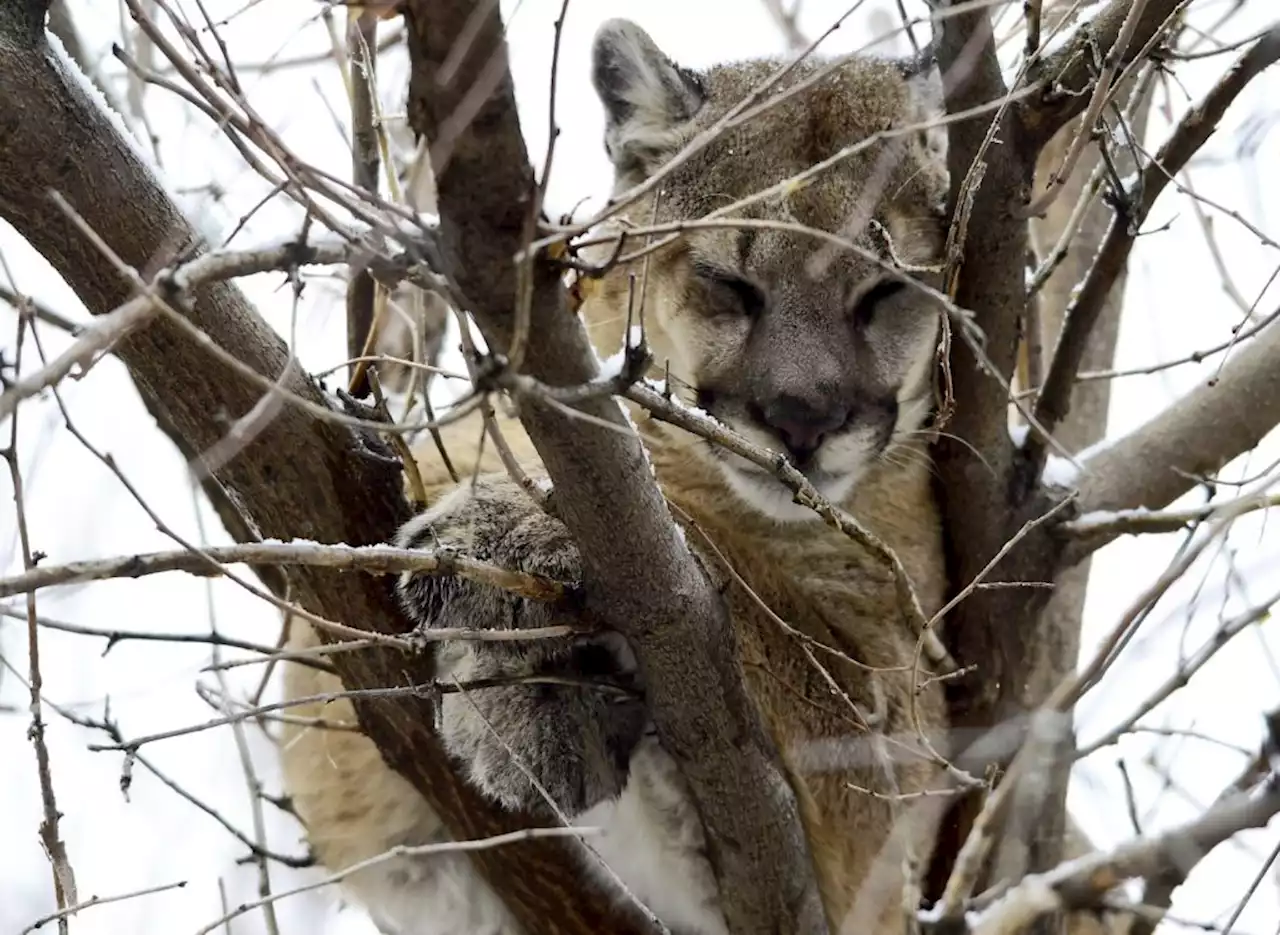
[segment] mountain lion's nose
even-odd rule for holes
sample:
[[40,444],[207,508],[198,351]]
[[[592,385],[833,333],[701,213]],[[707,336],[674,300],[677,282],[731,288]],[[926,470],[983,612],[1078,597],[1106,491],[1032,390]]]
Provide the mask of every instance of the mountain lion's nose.
[[757,406],[761,420],[776,432],[797,465],[802,465],[809,461],[826,439],[827,435],[843,426],[849,415],[845,409],[828,406],[818,406],[800,397],[788,395],[782,395],[762,406]]

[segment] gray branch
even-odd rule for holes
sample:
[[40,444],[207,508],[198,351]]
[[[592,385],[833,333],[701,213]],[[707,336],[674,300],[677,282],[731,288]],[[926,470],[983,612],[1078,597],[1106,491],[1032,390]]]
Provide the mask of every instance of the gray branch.
[[[581,549],[587,605],[600,619],[629,638],[641,664],[652,716],[663,744],[680,765],[705,826],[726,918],[733,933],[822,932],[826,927],[794,795],[779,765],[777,753],[742,685],[727,610],[678,533],[648,465],[644,449],[613,397],[592,399],[578,405],[593,420],[573,419],[535,396],[523,396],[519,414],[556,488],[557,511]],[[414,129],[431,141],[443,236],[461,262],[452,270],[492,349],[504,350],[516,335],[517,302],[527,300],[517,287],[516,257],[528,239],[537,192],[518,120],[501,21],[496,7],[490,7],[459,68],[445,87],[433,78],[476,13],[470,0],[411,0],[405,5],[411,65],[409,116]],[[581,385],[599,377],[596,356],[578,319],[566,307],[556,271],[537,261],[524,271],[532,280],[524,371],[549,385]]]
[[[1041,62],[1036,71],[1045,87],[1042,94],[1019,105],[1018,116],[1028,144],[1037,149],[1045,144],[1066,124],[1085,110],[1092,96],[1090,86],[1094,79],[1094,48],[1104,52],[1112,48],[1135,0],[1110,0],[1102,10],[1086,23],[1077,26],[1067,42]],[[1132,36],[1118,62],[1121,67],[1126,67],[1149,49],[1152,42],[1181,4],[1183,0],[1148,0],[1141,11]]]
[[1077,482],[1083,512],[1163,507],[1193,487],[1197,479],[1213,473],[1238,456],[1254,447],[1280,422],[1280,328],[1273,325],[1234,352],[1215,380],[1199,385],[1148,422],[1088,457],[1083,463],[1085,470]]
[[[146,280],[188,252],[204,250],[195,231],[78,79],[66,72],[44,38],[44,4],[31,0],[0,3],[0,114],[4,115],[4,145],[0,147],[0,214],[61,274],[92,314],[103,315],[133,297],[133,285],[48,197],[54,189],[121,260]],[[219,466],[210,483],[222,496],[228,530],[241,541],[299,538],[360,546],[385,542],[409,514],[398,470],[364,454],[377,440],[290,406],[282,409],[237,455]],[[260,386],[213,357],[203,345],[160,315],[116,348],[150,413],[189,460],[218,443],[237,420],[260,403]],[[454,774],[433,732],[430,700],[407,697],[391,702],[355,701],[359,722],[391,766],[413,783],[458,840],[492,836],[536,824],[529,816],[499,812]],[[575,857],[560,843],[548,840],[477,852],[472,858],[529,929],[587,933],[625,931],[604,901],[583,898]],[[180,310],[214,342],[263,376],[276,381],[290,359],[285,345],[234,285],[212,281],[199,285]],[[371,631],[393,634],[409,629],[385,583],[370,576],[297,566],[283,571],[279,585],[307,611]],[[432,679],[429,660],[375,647],[338,654],[333,661],[348,688],[368,689]],[[283,388],[321,407],[326,400],[309,380],[294,371]]]

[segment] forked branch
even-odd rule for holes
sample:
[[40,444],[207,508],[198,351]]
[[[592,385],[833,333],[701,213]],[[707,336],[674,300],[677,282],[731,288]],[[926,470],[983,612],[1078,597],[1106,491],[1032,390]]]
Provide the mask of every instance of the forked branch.
[[[1125,268],[1139,230],[1165,187],[1213,134],[1229,106],[1259,73],[1280,59],[1280,25],[1263,35],[1235,62],[1197,107],[1190,109],[1126,195],[1097,256],[1066,315],[1065,323],[1035,411],[1038,421],[1051,431],[1066,414],[1070,401],[1071,390],[1091,332],[1117,278]],[[1043,440],[1031,442],[1042,452]]]
[[[825,923],[795,797],[780,768],[776,751],[743,687],[726,608],[679,534],[650,470],[641,442],[612,396],[587,400],[576,407],[590,419],[574,418],[532,394],[519,398],[519,415],[556,488],[556,512],[581,550],[586,605],[601,621],[627,636],[639,660],[651,714],[664,747],[678,761],[702,819],[727,921],[733,933],[822,933]],[[409,116],[412,126],[430,142],[444,239],[464,261],[451,271],[492,349],[523,358],[524,372],[551,386],[581,385],[599,377],[598,361],[579,320],[568,309],[556,269],[526,251],[536,231],[539,196],[519,124],[501,19],[496,4],[483,9],[468,0],[410,0],[405,4],[411,65]],[[446,61],[454,64],[448,83],[437,79]]]
[[[1043,83],[1043,94],[1018,105],[1018,114],[1027,145],[1037,152],[1066,124],[1085,110],[1095,98],[1091,89],[1097,77],[1098,59],[1115,46],[1136,0],[1109,0],[1101,11],[1077,27],[1064,43],[1040,62],[1036,70]],[[1108,74],[1117,80],[1103,90],[1109,93],[1131,63],[1145,55],[1175,14],[1186,5],[1187,0],[1146,0],[1131,28],[1132,32]],[[1081,133],[1089,133],[1091,128],[1083,127]]]
[[[146,280],[184,255],[204,249],[197,234],[112,122],[43,37],[45,5],[37,0],[0,3],[0,113],[5,114],[5,143],[0,149],[0,215],[55,267],[92,314],[102,315],[133,298],[134,285],[48,196],[54,189],[124,265]],[[383,459],[361,455],[379,443],[353,427],[315,418],[298,407],[283,407],[242,450],[219,466],[213,479],[227,494],[229,531],[242,540],[298,538],[359,546],[385,542],[409,514],[398,471]],[[212,281],[197,286],[180,310],[209,340],[199,341],[161,315],[117,346],[148,410],[192,459],[223,439],[228,423],[252,410],[264,394],[259,383],[210,355],[210,341],[267,380],[277,380],[290,358],[282,340],[233,285]],[[354,701],[362,727],[390,765],[407,778],[434,808],[456,840],[482,838],[537,824],[530,816],[499,812],[456,776],[430,727],[434,719],[429,701],[408,696],[394,701]],[[479,852],[472,857],[521,919],[565,932],[644,931],[581,893],[579,868],[562,844],[550,840]],[[314,614],[385,634],[409,629],[385,584],[372,577],[298,566],[286,570],[289,597]],[[433,677],[428,659],[377,647],[335,655],[333,661],[348,688],[361,689],[428,681]],[[317,387],[295,370],[282,388],[318,407],[328,406]]]
[[1265,827],[1280,810],[1280,782],[1273,775],[1260,789],[1233,795],[1193,821],[1157,837],[1133,841],[1110,852],[1101,852],[1059,866],[1051,872],[1026,877],[986,910],[980,913],[966,926],[970,935],[1013,935],[1041,917],[1057,911],[1103,908],[1107,894],[1125,881],[1136,878],[1149,880],[1180,872],[1199,861],[1210,850],[1243,830]]

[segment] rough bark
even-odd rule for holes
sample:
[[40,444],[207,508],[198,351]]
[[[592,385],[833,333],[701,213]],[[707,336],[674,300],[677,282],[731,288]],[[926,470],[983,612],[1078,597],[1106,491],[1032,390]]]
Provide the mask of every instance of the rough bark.
[[[556,488],[556,509],[580,548],[588,610],[626,636],[636,652],[652,716],[664,746],[679,763],[707,831],[709,855],[718,880],[726,918],[733,932],[820,932],[826,928],[794,796],[779,767],[776,751],[742,685],[726,608],[675,528],[639,440],[613,398],[592,400],[576,407],[615,429],[571,417],[531,396],[520,399],[520,416]],[[490,7],[448,84],[435,79],[475,11],[466,0],[411,0],[406,5],[411,70],[409,116],[412,126],[431,142],[444,242],[457,260],[452,271],[492,350],[504,351],[517,333],[517,255],[526,241],[536,188],[520,130],[499,11]],[[598,362],[580,322],[566,307],[557,271],[537,261],[530,270],[532,295],[523,370],[549,385],[579,385],[598,376]]]
[[[1045,87],[1044,94],[1018,105],[1019,122],[1024,126],[1027,144],[1037,149],[1047,144],[1065,124],[1083,112],[1088,105],[1095,67],[1091,44],[1105,54],[1112,46],[1131,7],[1134,0],[1110,0],[1105,6],[1088,21],[1088,25],[1076,27],[1069,40],[1053,54],[1047,57],[1037,71]],[[1140,56],[1151,39],[1177,10],[1182,0],[1148,0],[1142,11],[1132,39],[1118,60],[1123,68]]]
[[[986,165],[972,198],[956,302],[973,311],[986,337],[985,352],[991,363],[1008,381],[1016,358],[1025,292],[1021,259],[1027,252],[1027,225],[1019,213],[1029,194],[1035,159],[1011,110],[1005,111],[993,142],[983,150],[988,124],[986,120],[968,121],[951,127],[949,156],[954,207],[969,202],[965,181],[976,158]],[[936,447],[947,536],[950,585],[956,592],[971,581],[1029,515],[1023,515],[1035,481],[1020,474],[1017,452],[1006,427],[1007,392],[966,345],[954,340],[951,366],[954,382],[955,416],[946,428],[983,454],[980,460],[963,442],[943,438]],[[970,679],[955,683],[950,694],[955,727],[989,727],[1020,711],[1019,667],[1028,657],[1032,635],[1012,624],[1028,614],[1028,594],[998,590],[974,593],[952,611],[948,619],[948,641],[959,663],[979,666]],[[988,13],[982,10],[946,19],[939,49],[948,111],[955,112],[1002,97],[1007,92],[996,59]],[[1000,578],[1028,580],[1045,567],[1045,536],[1031,536],[1001,565]],[[1019,258],[992,263],[991,258]]]
[[[1026,214],[1037,158],[1044,145],[1088,104],[1090,70],[1083,38],[1076,38],[1048,60],[1038,73],[1046,79],[1045,92],[1008,107],[988,143],[989,120],[965,121],[950,127],[949,167],[952,175],[952,209],[968,213],[955,301],[973,312],[986,337],[984,362],[957,340],[951,358],[956,415],[946,428],[959,439],[942,439],[935,447],[948,550],[949,583],[953,593],[966,586],[1026,522],[1045,513],[1058,497],[1040,483],[1040,462],[1015,446],[1007,431],[1007,392],[988,368],[994,368],[1007,386],[1013,375],[1021,324],[1026,315],[1023,261],[1028,245]],[[953,728],[967,733],[1016,724],[1042,703],[1054,679],[1042,662],[1061,620],[1043,613],[1051,593],[1046,588],[976,591],[947,616],[947,641],[958,663],[976,667],[968,679],[948,685]],[[949,113],[1001,98],[1007,91],[995,55],[988,12],[977,10],[945,19],[937,49]],[[1056,581],[1062,566],[1062,546],[1047,523],[1029,534],[999,565],[998,578],[1026,582]],[[949,872],[949,862],[976,814],[976,799],[958,805],[943,831],[942,857],[930,871],[931,888]],[[1150,0],[1120,65],[1131,63],[1164,22],[1175,2]],[[1114,0],[1092,21],[1089,34],[1103,50],[1110,48],[1132,3]],[[958,750],[959,765],[978,772],[993,765],[986,758],[966,759]],[[1032,855],[1033,867],[1052,859],[1052,846]],[[983,165],[976,188],[970,182],[975,159]]]
[[[590,609],[630,637],[638,652],[664,742],[681,762],[710,831],[713,856],[733,931],[819,931],[822,924],[794,804],[733,667],[724,610],[673,530],[635,435],[587,426],[525,399],[522,416],[557,486],[557,509],[583,548]],[[53,205],[46,192],[55,188],[129,266],[151,275],[195,243],[195,234],[111,125],[43,43],[44,3],[15,0],[0,7],[0,213],[59,270],[94,314],[106,312],[133,294],[129,282]],[[411,120],[435,145],[443,226],[460,284],[492,347],[501,351],[512,338],[517,288],[513,260],[524,239],[534,185],[517,120],[497,13],[492,8],[452,80],[437,86],[434,75],[475,6],[462,0],[407,0],[412,65]],[[1070,89],[1010,107],[985,151],[986,120],[962,122],[950,131],[955,204],[971,203],[956,301],[977,313],[991,364],[1007,379],[1012,372],[1023,305],[1024,209],[1039,147],[1087,104],[1088,68],[1079,43],[1071,43],[1042,70]],[[257,438],[215,472],[234,514],[233,534],[363,544],[383,541],[407,513],[396,472],[359,454],[367,439],[286,406]],[[1080,484],[1086,510],[1164,504],[1192,484],[1181,471],[1210,471],[1251,447],[1280,419],[1280,332],[1274,326],[1235,353],[1218,380],[1089,460]],[[983,454],[946,439],[937,447],[953,593],[966,585],[1018,528],[1052,502],[1005,431],[1006,391],[958,340],[953,362],[956,414],[948,428]],[[1041,590],[975,591],[948,619],[950,642],[959,661],[978,665],[975,677],[950,684],[956,726],[981,732],[1040,703],[1045,686],[1031,677],[1045,630]],[[191,459],[221,440],[230,424],[257,404],[261,392],[160,318],[118,349],[151,412]],[[457,837],[487,836],[535,823],[526,816],[497,814],[454,776],[432,735],[426,699],[357,703],[361,723],[392,766],[414,782]],[[584,897],[564,848],[546,841],[476,853],[473,857],[531,932],[641,931],[636,919],[617,920]],[[576,320],[561,307],[553,276],[538,269],[525,371],[554,386],[581,383],[596,375],[595,359]],[[183,312],[221,346],[274,380],[289,359],[283,344],[232,285],[203,286]],[[279,582],[298,603],[329,618],[385,633],[407,627],[378,579],[291,567]],[[985,10],[946,19],[939,50],[951,112],[1004,95]],[[378,687],[428,679],[428,664],[385,649],[334,657],[350,688]],[[1002,580],[1050,580],[1071,556],[1047,528],[1028,536],[998,569]],[[1150,0],[1129,51],[1136,55],[1176,4]],[[1101,46],[1108,48],[1129,3],[1114,0],[1093,24]],[[616,402],[601,399],[582,408],[614,425],[626,426]],[[322,397],[305,378],[293,377],[287,388],[315,402]],[[980,153],[985,172],[974,193],[964,189],[969,169]]]
[[[1012,375],[1026,299],[1022,261],[1028,250],[1026,210],[1038,153],[1046,142],[1085,107],[1088,93],[1067,97],[1056,86],[1005,111],[990,144],[983,148],[989,125],[987,120],[965,121],[951,126],[949,158],[955,209],[970,205],[956,302],[974,313],[986,337],[985,355],[1006,382]],[[981,461],[961,442],[943,438],[936,447],[949,549],[951,588],[963,588],[1025,521],[1042,514],[1052,501],[1039,483],[1038,464],[1017,451],[1006,430],[1007,392],[969,349],[956,342],[952,363],[955,391],[955,417],[947,428],[982,453]],[[955,609],[948,619],[949,640],[959,662],[979,666],[973,677],[952,687],[953,715],[957,727],[990,727],[1023,713],[1039,699],[1028,696],[1026,679],[1042,635],[1038,626],[1025,624],[1042,610],[1047,596],[1016,588],[975,593]],[[996,59],[988,12],[979,10],[946,18],[938,48],[949,113],[996,99],[1008,93]],[[1061,554],[1047,527],[1028,536],[1000,567],[1004,580],[1053,581]],[[1058,76],[1061,87],[1083,88],[1090,72],[1081,58],[1083,40],[1073,40],[1044,65],[1043,74]],[[1121,64],[1131,62],[1164,22],[1175,3],[1150,0]],[[1110,48],[1131,4],[1115,0],[1088,27],[1101,49]],[[984,169],[975,193],[965,188],[972,164],[980,154]]]
[[[1076,667],[1079,658],[1081,629],[1091,562],[1087,560],[1063,569],[1054,580],[1055,586],[1038,622],[1039,640],[1034,644],[1023,689],[1025,705],[1030,709]],[[1087,272],[1108,229],[1112,210],[1098,197],[1086,212],[1061,262],[1046,281],[1037,299],[1041,347],[1055,347],[1076,285]],[[1070,411],[1054,435],[1070,452],[1078,452],[1106,437],[1111,389],[1110,381],[1088,381],[1073,386]],[[1030,856],[1034,868],[1042,871],[1061,859],[1059,844],[1066,826],[1066,797],[1070,775],[1069,765],[1062,762],[1049,778],[1050,786],[1039,809]],[[1055,245],[1067,227],[1075,205],[1101,158],[1096,147],[1089,148],[1043,218],[1032,218],[1030,231],[1042,254]],[[1127,277],[1119,275],[1089,336],[1081,366],[1095,371],[1113,367]],[[1062,163],[1078,125],[1078,119],[1062,129],[1039,154],[1036,175],[1040,190]],[[1132,132],[1142,140],[1151,98],[1148,91],[1133,109]],[[1126,174],[1135,170],[1128,148],[1112,155],[1120,171]],[[1131,80],[1120,96],[1121,102],[1127,101],[1135,86]]]
[[[0,214],[56,268],[93,314],[104,314],[132,296],[130,283],[52,203],[46,192],[55,188],[127,265],[151,275],[197,241],[195,233],[125,140],[45,44],[42,4],[13,2],[0,9]],[[397,472],[360,454],[365,441],[345,427],[316,420],[287,405],[251,443],[217,470],[216,477],[247,520],[234,534],[362,545],[384,541],[409,514]],[[259,402],[260,391],[161,318],[117,348],[147,407],[191,455],[218,443],[232,422]],[[406,776],[439,812],[455,838],[483,837],[539,823],[528,816],[502,813],[488,805],[453,773],[432,731],[429,701],[411,698],[355,704],[362,725],[392,767]],[[643,931],[643,927],[584,897],[569,850],[554,841],[478,851],[473,858],[529,930],[583,933]],[[233,285],[218,283],[200,288],[184,313],[217,343],[262,374],[276,379],[289,359],[283,342]],[[288,595],[308,610],[353,626],[392,633],[407,629],[383,579],[315,569],[288,569]],[[427,661],[384,650],[343,653],[335,663],[349,688],[368,688],[424,682],[432,675]],[[287,389],[318,403],[323,397],[306,378],[294,376]]]

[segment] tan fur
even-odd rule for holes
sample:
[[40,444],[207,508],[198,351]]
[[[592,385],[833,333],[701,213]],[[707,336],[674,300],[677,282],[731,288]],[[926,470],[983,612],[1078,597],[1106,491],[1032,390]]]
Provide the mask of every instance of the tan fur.
[[[792,770],[832,931],[864,932],[881,917],[885,932],[901,929],[900,854],[887,846],[894,823],[891,786],[873,754],[866,717],[888,737],[899,792],[908,793],[939,786],[936,768],[918,751],[917,726],[937,746],[943,743],[945,712],[937,682],[914,693],[910,671],[915,645],[886,569],[860,546],[820,523],[776,523],[730,495],[718,469],[694,449],[703,443],[637,414],[666,495],[702,529],[760,600],[736,584],[726,592],[739,636],[746,684]],[[906,83],[888,64],[868,62],[841,71],[711,145],[672,176],[656,198],[646,198],[626,211],[631,222],[700,216],[789,177],[865,135],[865,128],[884,129],[911,121]],[[899,259],[920,264],[933,259],[941,245],[940,206],[946,178],[920,151],[923,140],[898,138],[889,157],[882,146],[851,157],[840,172],[827,173],[784,197],[752,206],[738,215],[792,221],[838,233],[876,253],[875,231],[849,225],[858,207],[890,229]],[[696,230],[648,260],[646,335],[666,375],[668,363],[676,386],[741,382],[742,321],[714,313],[695,281],[690,256],[741,269],[743,236],[739,229]],[[946,583],[939,522],[924,443],[904,441],[860,479],[845,507],[900,555],[927,615],[940,607]],[[753,230],[746,266],[782,302],[837,311],[845,303],[838,286],[872,280],[881,270],[868,261],[789,230]],[[609,353],[621,343],[631,269],[612,274],[582,311],[597,345]],[[770,74],[777,63],[750,63],[711,71],[707,113],[682,132],[689,138]],[[861,667],[819,650],[811,650],[840,688],[837,695],[800,643],[760,609],[760,601],[803,635],[842,651]],[[838,738],[844,753],[864,761],[851,769],[821,769],[812,744]],[[878,858],[884,861],[890,879],[870,893],[859,892]],[[696,531],[688,538],[721,576],[723,569]],[[928,837],[916,834],[912,843],[922,867],[932,852]],[[802,65],[797,81],[814,70]]]
[[[886,569],[860,545],[820,523],[779,523],[737,500],[698,440],[635,412],[664,492],[692,521],[686,537],[725,590],[739,641],[746,685],[782,752],[798,798],[833,933],[901,932],[901,845],[891,833],[927,811],[893,797],[942,785],[938,769],[920,749],[921,734],[944,753],[945,711],[939,683],[911,678],[916,644]],[[906,83],[891,66],[874,62],[848,67],[708,147],[626,213],[634,225],[670,218],[694,218],[788,177],[866,134],[918,119]],[[394,844],[437,839],[443,829],[424,801],[383,763],[375,747],[360,734],[299,727],[287,725],[283,767],[287,784],[320,861],[333,869],[380,853]],[[837,233],[874,252],[883,252],[871,218],[892,236],[894,256],[907,264],[931,261],[941,246],[940,203],[946,180],[919,137],[906,134],[889,144],[854,156],[838,171],[742,213],[749,217],[797,222]],[[654,374],[672,373],[675,387],[741,380],[743,323],[710,309],[691,267],[692,256],[739,268],[744,243],[736,230],[699,230],[649,258],[645,334],[659,361]],[[898,439],[888,455],[871,464],[843,505],[901,557],[927,616],[941,607],[946,587],[939,512],[933,498],[926,440]],[[798,309],[845,303],[833,284],[868,283],[881,274],[873,263],[791,231],[761,230],[750,237],[751,272]],[[642,272],[640,264],[614,271],[592,288],[581,312],[603,357],[618,348],[625,329],[629,274]],[[777,63],[747,63],[712,70],[706,82],[710,102],[702,115],[663,138],[664,146],[679,147],[771,72]],[[445,430],[449,452],[460,473],[471,474],[480,427],[468,419]],[[341,689],[336,677],[288,664],[284,690],[288,698]],[[420,469],[435,495],[451,486],[429,438],[417,449]],[[506,419],[502,429],[523,463],[536,466],[536,457],[519,424]],[[932,831],[924,821],[906,835],[920,868],[932,851]],[[629,169],[620,165],[619,189],[651,172],[642,146]],[[349,704],[339,702],[297,714],[354,721]],[[316,644],[309,627],[295,621],[292,648]],[[788,633],[760,604],[806,638],[844,654],[851,662]],[[503,472],[491,443],[481,458],[481,472]],[[655,110],[641,130],[662,134],[661,113]],[[877,752],[877,735],[894,768],[890,779]],[[746,586],[730,575],[714,550],[719,549]],[[815,66],[797,68],[792,80],[806,79]],[[880,193],[862,206],[868,188]]]
[[[686,451],[687,442],[641,418],[664,489],[726,555],[760,598],[791,626],[873,667],[909,665],[913,643],[895,622],[898,615],[889,578],[876,570],[877,587],[865,588],[867,558],[861,549],[827,527],[776,524],[746,510],[730,510],[721,480],[703,461]],[[375,855],[396,844],[433,838],[440,833],[439,821],[406,781],[386,767],[373,744],[361,734],[286,725],[283,765],[286,782],[321,863],[335,869]],[[740,587],[726,592],[741,638],[748,685],[779,745],[794,759],[803,739],[863,735],[853,711],[832,693],[793,639],[785,636]],[[800,775],[806,822],[834,932],[891,829],[888,802],[847,789],[846,782],[888,793],[882,773],[874,766],[833,774]],[[854,498],[860,519],[895,548],[916,580],[926,584],[920,595],[927,612],[941,604],[941,583],[927,578],[928,570],[941,568],[939,532],[932,504],[920,522],[920,507],[928,502],[928,472],[923,464],[908,471],[888,466]],[[889,732],[910,743],[913,731],[907,718],[910,690],[906,672],[874,675],[825,655],[820,659],[863,713],[887,712]],[[304,666],[285,666],[285,695],[291,697],[342,690],[337,678]],[[459,471],[472,471],[477,424],[468,420],[445,431],[450,453]],[[419,462],[427,482],[438,492],[451,487],[432,442],[419,449]],[[941,700],[935,686],[918,700],[921,720],[937,741],[943,723]],[[932,771],[914,754],[898,770],[903,793],[924,788]],[[349,703],[341,701],[322,706],[300,706],[298,715],[355,722]],[[503,420],[503,432],[517,450],[533,461],[531,447],[517,421]],[[312,629],[295,620],[291,649],[317,644]],[[490,444],[481,461],[484,474],[503,470]],[[891,915],[897,911],[896,895],[886,893]],[[689,531],[690,543],[700,546],[698,532]],[[865,586],[848,585],[853,576]]]

